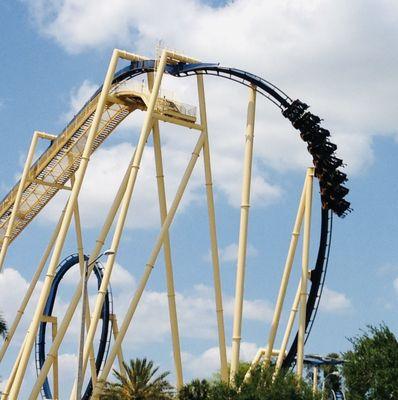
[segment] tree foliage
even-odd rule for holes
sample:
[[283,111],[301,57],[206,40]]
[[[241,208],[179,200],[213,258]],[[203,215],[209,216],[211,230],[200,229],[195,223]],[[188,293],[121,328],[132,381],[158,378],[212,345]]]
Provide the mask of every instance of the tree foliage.
[[273,380],[273,368],[264,369],[258,368],[251,373],[251,378],[248,382],[244,382],[244,377],[246,370],[240,369],[235,379],[235,386],[233,387],[223,383],[219,380],[215,380],[211,382],[204,380],[200,381],[196,380],[184,386],[180,391],[178,395],[178,400],[313,400],[321,398],[314,396],[310,387],[304,382],[300,382],[299,386],[295,377],[291,372],[281,373]]
[[131,360],[129,364],[123,363],[126,374],[114,370],[113,374],[117,382],[107,382],[100,399],[105,400],[167,400],[171,399],[174,392],[170,384],[165,378],[170,374],[166,372],[157,375],[159,367],[154,367],[153,362],[146,359],[147,358]]
[[343,367],[343,372],[347,389],[347,399],[352,400],[361,400],[365,399],[372,400],[398,399],[398,343],[397,339],[387,326],[383,324],[377,327],[369,326],[368,331],[359,336],[349,339],[353,346],[352,350],[343,354],[346,362]]

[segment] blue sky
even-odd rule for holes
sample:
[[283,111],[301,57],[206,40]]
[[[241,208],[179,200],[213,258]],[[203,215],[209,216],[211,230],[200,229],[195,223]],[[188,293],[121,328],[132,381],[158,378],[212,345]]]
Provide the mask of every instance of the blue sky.
[[[27,0],[18,2],[3,2],[0,6],[1,22],[0,131],[2,136],[0,179],[0,196],[4,196],[17,179],[34,129],[57,134],[102,81],[112,49],[116,47],[151,56],[159,39],[170,47],[207,61],[217,61],[253,72],[277,84],[292,97],[298,97],[312,105],[312,112],[321,116],[339,146],[338,153],[346,162],[353,213],[343,220],[335,219],[331,257],[324,300],[308,345],[308,352],[344,351],[349,345],[346,339],[367,325],[384,321],[397,333],[398,272],[397,253],[398,221],[398,193],[395,177],[397,168],[396,89],[398,60],[391,50],[396,44],[398,8],[392,1],[328,1],[262,2],[258,0],[239,0],[227,3],[172,0],[168,3],[157,2],[155,15],[143,2],[116,0],[110,9],[106,1],[46,0]],[[243,330],[244,356],[251,357],[256,348],[264,343],[306,167],[310,161],[303,144],[274,106],[259,97],[257,110],[253,194],[253,205],[251,209],[244,326]],[[200,159],[192,182],[171,231],[178,309],[181,315],[181,333],[187,379],[217,369],[215,316],[211,299],[211,265],[208,260],[209,245]],[[240,181],[247,90],[235,84],[208,78],[206,82],[210,138],[212,149],[228,345],[230,344],[235,273]],[[119,321],[142,270],[158,230],[152,150],[149,142],[120,251],[113,287]],[[104,215],[137,140],[142,115],[131,115],[94,156],[81,199],[86,249],[90,252]],[[11,247],[4,272],[0,279],[0,308],[9,322],[46,244],[63,200],[62,195],[53,201]],[[161,254],[124,350],[127,357],[147,356],[172,371],[163,264]],[[163,124],[161,128],[165,147],[166,182],[170,203],[196,136]],[[194,104],[196,100],[192,81],[167,79],[163,84],[182,101]],[[76,331],[72,332],[61,352],[67,380],[72,380],[75,363]],[[58,310],[61,316],[78,276],[72,274],[62,290]],[[16,353],[14,345],[0,369],[0,376],[5,379]],[[63,257],[76,250],[74,238],[71,234],[64,249]],[[314,215],[314,234],[317,230],[319,203],[316,199]],[[21,341],[27,318],[16,338]],[[295,289],[292,285],[288,298],[289,305]],[[300,268],[298,256],[295,268],[296,278]],[[317,241],[313,239],[313,261]]]

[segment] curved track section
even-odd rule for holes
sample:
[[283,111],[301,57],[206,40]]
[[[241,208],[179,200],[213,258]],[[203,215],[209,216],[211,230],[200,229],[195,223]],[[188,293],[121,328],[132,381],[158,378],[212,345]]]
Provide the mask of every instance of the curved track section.
[[[97,373],[99,372],[102,365],[106,359],[109,347],[111,332],[111,326],[110,315],[112,312],[112,295],[109,290],[106,295],[101,315],[102,323],[99,344],[95,361]],[[52,314],[58,289],[63,278],[68,271],[75,266],[79,267],[79,258],[78,254],[73,254],[65,259],[59,264],[43,314],[50,317]],[[38,335],[36,342],[36,369],[38,374],[45,361],[46,355],[46,344],[45,342],[47,326],[47,322],[41,322]],[[41,390],[43,399],[53,399],[53,397],[48,379],[47,377]],[[99,263],[96,263],[93,270],[97,280],[98,290],[102,280],[102,269]],[[92,383],[90,379],[82,398],[86,400],[90,398],[92,391]],[[89,261],[86,255],[84,260]]]

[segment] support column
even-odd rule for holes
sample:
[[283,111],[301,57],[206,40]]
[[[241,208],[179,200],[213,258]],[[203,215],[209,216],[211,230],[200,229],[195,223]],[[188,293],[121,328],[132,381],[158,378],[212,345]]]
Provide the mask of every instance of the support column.
[[93,399],[97,399],[108,376],[118,351],[124,338],[142,295],[163,244],[165,235],[168,231],[173,220],[191,175],[204,143],[205,137],[203,133],[201,133],[179,186],[176,194],[152,251],[144,270],[144,272],[138,285],[134,296],[131,301],[120,329],[119,335],[111,349],[104,367],[98,378],[97,385],[94,389],[93,395]]
[[300,297],[301,281],[299,283],[290,313],[287,325],[282,342],[281,348],[278,356],[275,371],[277,374],[282,365],[286,352],[287,344],[289,340],[292,330],[296,314],[297,314]]
[[[120,372],[125,378],[126,376],[126,372],[124,366],[124,359],[121,345],[117,354],[118,361]],[[110,319],[111,319],[113,336],[115,341],[119,333],[117,318],[115,314],[111,314]]]
[[[88,355],[89,349],[93,342],[94,337],[101,314],[103,304],[109,283],[120,241],[124,228],[126,218],[142,157],[145,145],[152,127],[152,115],[154,111],[161,83],[167,60],[167,52],[164,51],[160,60],[156,74],[153,90],[151,94],[145,118],[136,150],[131,173],[128,180],[125,193],[121,205],[120,212],[110,248],[113,253],[109,255],[104,269],[102,281],[98,293],[94,309],[92,315],[90,327],[88,331],[84,347],[83,364],[83,375],[87,366]],[[75,389],[76,383],[75,381],[74,392],[71,396],[71,400],[75,398]]]
[[276,304],[270,330],[267,347],[264,359],[265,365],[268,365],[271,357],[272,348],[273,349],[282,311],[292,268],[295,256],[303,219],[304,213],[307,182],[307,178],[306,176],[304,183],[297,214],[293,230],[287,257],[281,282]]
[[[167,231],[163,246],[166,275],[168,302],[170,324],[172,341],[173,353],[176,377],[176,386],[179,390],[183,385],[183,374],[181,356],[178,322],[175,294],[173,271],[169,233]],[[154,154],[156,169],[157,188],[158,194],[161,225],[162,226],[167,216],[167,205],[164,178],[161,144],[159,128],[159,122],[156,120],[153,121],[153,138]],[[148,84],[150,91],[152,91],[153,83],[153,73],[148,73]]]
[[318,387],[318,367],[315,365],[313,368],[313,394],[315,395],[317,393]]
[[202,131],[205,135],[205,140],[203,148],[206,191],[210,234],[211,250],[213,269],[213,277],[215,294],[216,310],[218,332],[221,380],[225,382],[228,382],[228,370],[224,321],[223,310],[222,293],[217,235],[215,212],[212,177],[210,151],[208,135],[206,108],[204,87],[202,75],[197,75],[198,95],[199,99],[200,117],[200,123],[202,127]]
[[[53,367],[53,396],[54,400],[59,400],[59,379],[58,358],[58,354],[57,354],[54,360]],[[52,337],[53,341],[56,336],[57,332],[57,319],[56,317],[52,317],[51,324],[52,322]]]
[[302,380],[304,356],[304,347],[306,324],[307,296],[307,286],[309,274],[308,268],[309,264],[310,235],[311,227],[311,220],[312,198],[313,184],[314,168],[308,168],[307,173],[307,182],[305,200],[304,230],[303,235],[302,271],[301,278],[300,300],[299,321],[298,346],[297,347],[297,378]]
[[37,306],[30,325],[26,335],[26,341],[13,386],[10,393],[10,399],[16,400],[19,394],[34,343],[35,337],[53,280],[72,218],[74,206],[77,200],[85,175],[87,167],[89,162],[93,144],[100,121],[106,102],[106,97],[109,91],[116,68],[119,55],[118,51],[114,51],[112,56],[97,105],[92,124],[87,139],[79,167],[76,176],[75,184],[71,192],[60,231],[55,244],[53,252]]
[[238,369],[240,352],[241,332],[244,291],[244,285],[246,261],[247,237],[248,224],[250,201],[250,194],[251,174],[253,154],[254,126],[255,116],[256,88],[252,85],[249,90],[249,99],[247,115],[246,136],[243,177],[241,210],[239,238],[236,282],[234,315],[233,326],[232,351],[231,360],[230,381],[233,382],[236,373]]

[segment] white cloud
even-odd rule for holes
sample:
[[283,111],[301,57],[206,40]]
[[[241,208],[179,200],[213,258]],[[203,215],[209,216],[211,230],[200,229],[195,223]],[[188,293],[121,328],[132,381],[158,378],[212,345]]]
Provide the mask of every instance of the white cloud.
[[378,267],[376,271],[377,271],[378,275],[383,276],[388,276],[394,274],[396,274],[398,271],[398,266],[397,264],[387,263]]
[[393,285],[393,286],[396,292],[398,293],[398,278],[396,278],[395,280],[394,278]]
[[[16,270],[12,268],[5,268],[3,272],[0,275],[0,297],[1,311],[9,326],[16,314],[17,310],[28,287],[28,281]],[[33,295],[33,304],[37,302],[38,294],[38,290],[36,290]],[[33,308],[31,305],[25,314],[26,315],[31,315]],[[41,283],[38,283],[38,289],[41,289]]]
[[[237,259],[238,251],[238,244],[236,243],[232,243],[223,248],[220,249],[220,259],[225,262],[229,262],[238,260]],[[247,253],[246,253],[248,257],[255,257],[258,255],[258,251],[253,245],[249,243],[247,246]]]
[[321,299],[320,307],[322,311],[330,313],[342,313],[347,312],[352,310],[352,305],[351,301],[346,294],[336,291],[332,290],[325,286],[323,292]]
[[[387,134],[397,137],[394,102],[398,65],[390,50],[394,47],[398,29],[394,18],[398,13],[397,3],[386,0],[379,2],[343,1],[303,1],[291,2],[251,0],[236,0],[218,8],[213,8],[194,0],[172,0],[166,3],[157,1],[152,4],[137,1],[119,0],[113,2],[88,0],[84,2],[76,0],[25,0],[41,33],[54,40],[69,52],[73,53],[118,45],[147,55],[154,44],[160,37],[172,47],[206,60],[219,61],[246,69],[278,83],[294,97],[299,96],[315,106],[312,111],[326,118],[325,125],[337,134],[333,135],[340,146],[339,154],[345,157],[350,172],[359,172],[370,165],[373,159],[372,143],[374,135]],[[309,161],[296,134],[287,133],[287,125],[277,124],[281,116],[261,111],[258,115],[256,131],[265,133],[257,136],[258,151],[267,164],[280,170],[293,169],[306,165]],[[228,120],[236,121],[230,99],[236,102],[241,95],[224,92],[216,103],[210,100],[211,109],[218,113],[217,131],[224,127],[228,135]],[[223,85],[212,81],[213,93]]]
[[[219,260],[222,262],[233,262],[237,261],[238,249],[238,243],[232,243],[226,246],[219,249]],[[258,255],[258,251],[252,244],[248,243],[247,248],[246,257],[255,257]],[[211,263],[211,250],[209,249],[208,253],[204,256],[204,260]]]
[[[218,372],[220,368],[220,359],[218,347],[212,347],[197,355],[186,352],[183,353],[183,362],[189,372],[196,378],[203,378],[210,377],[214,373]],[[258,346],[254,343],[246,342],[241,342],[240,357],[242,361],[251,361],[254,357],[258,350]],[[231,354],[231,347],[227,345],[227,357],[230,358]]]

